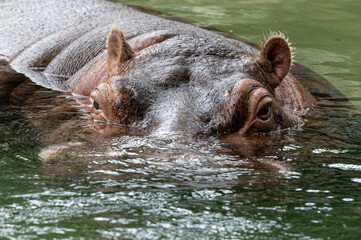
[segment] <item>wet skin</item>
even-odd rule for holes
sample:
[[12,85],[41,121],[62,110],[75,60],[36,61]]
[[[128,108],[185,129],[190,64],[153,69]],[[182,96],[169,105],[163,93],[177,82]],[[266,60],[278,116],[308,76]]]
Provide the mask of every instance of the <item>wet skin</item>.
[[[210,40],[195,38],[185,35],[175,35],[159,36],[155,41],[153,38],[131,43],[127,42],[121,30],[117,27],[113,27],[108,37],[107,44],[107,57],[94,64],[96,70],[100,64],[107,72],[108,78],[102,77],[92,82],[99,84],[89,93],[93,104],[92,111],[94,119],[112,124],[116,124],[151,127],[154,131],[162,127],[163,121],[171,125],[166,128],[172,130],[182,129],[179,123],[189,122],[186,130],[197,133],[203,132],[226,136],[234,134],[241,136],[246,136],[269,132],[302,124],[300,116],[306,112],[315,102],[312,96],[288,73],[292,63],[292,56],[289,44],[282,36],[271,36],[264,44],[258,53],[254,48],[247,51]],[[94,71],[91,67],[85,75],[85,79],[90,79]],[[81,86],[76,86],[74,92],[83,94]],[[278,89],[282,82],[286,85]],[[81,78],[79,83],[86,82]],[[190,110],[193,116],[189,117]]]
[[[180,132],[195,136],[201,133],[226,138],[230,136],[253,136],[303,124],[301,117],[316,101],[289,72],[292,64],[292,56],[289,44],[281,35],[272,35],[259,50],[246,43],[188,24],[169,20],[141,12],[118,3],[113,3],[100,1],[84,12],[86,17],[77,25],[67,19],[79,19],[79,14],[69,9],[64,9],[63,14],[66,18],[61,24],[52,20],[52,13],[57,16],[57,12],[37,13],[38,21],[26,22],[27,26],[10,21],[3,25],[5,31],[13,34],[0,37],[0,46],[6,46],[0,57],[9,62],[9,66],[18,72],[24,74],[38,84],[52,89],[56,89],[90,97],[93,118],[108,125],[129,126],[152,133],[168,134],[174,132]],[[7,18],[25,19],[34,15],[28,10],[26,1],[14,8],[12,1],[7,1],[1,11],[6,15],[10,10],[15,9]],[[122,29],[110,26],[120,17]],[[37,22],[47,22],[46,28],[42,30]],[[53,1],[54,8],[61,7],[60,1]],[[73,0],[73,4],[83,4]],[[16,32],[10,30],[17,28]]]

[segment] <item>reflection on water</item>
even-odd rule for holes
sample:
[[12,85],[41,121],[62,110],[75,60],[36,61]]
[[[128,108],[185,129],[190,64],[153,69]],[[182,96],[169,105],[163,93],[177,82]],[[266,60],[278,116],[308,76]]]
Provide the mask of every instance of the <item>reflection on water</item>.
[[[142,239],[162,238],[167,239],[329,239],[354,239],[361,235],[359,224],[361,213],[361,168],[361,112],[351,106],[344,96],[331,87],[311,81],[313,75],[296,65],[294,70],[319,99],[321,103],[304,118],[306,123],[302,128],[291,129],[257,139],[244,139],[238,144],[231,144],[225,140],[203,136],[193,138],[180,134],[169,136],[141,134],[133,129],[123,129],[92,122],[86,106],[86,99],[41,88],[29,82],[25,82],[11,91],[10,100],[0,104],[0,238],[19,239],[57,238]],[[307,36],[298,38],[298,34],[311,34],[304,30],[287,28],[295,40],[300,42],[299,59],[340,85],[344,84],[343,80],[349,84],[341,89],[359,106],[360,83],[353,64],[355,56],[347,49],[341,54],[338,49],[325,50],[309,43]],[[234,1],[215,2],[211,1],[200,2],[187,1],[188,14],[201,19],[206,16],[211,21],[229,25],[223,29],[241,31],[237,24],[231,25],[234,18],[230,13],[238,12],[243,25],[253,25],[243,29],[245,35],[253,40],[266,28],[261,20],[272,14],[264,12],[268,5],[277,6],[283,1],[263,1],[259,4],[252,4],[248,1],[240,1],[238,10]],[[173,4],[164,5],[161,0],[154,0],[144,5],[160,3],[175,12],[185,14]],[[288,11],[297,11],[290,6],[283,5],[285,10],[278,8],[279,16],[286,16]],[[297,20],[301,16],[293,15],[283,21],[288,23]],[[340,11],[337,5],[329,3],[333,13]],[[277,24],[282,24],[282,20],[273,15]],[[337,18],[333,16],[320,16],[320,19]],[[210,15],[210,11],[218,11],[217,16]],[[218,21],[219,16],[225,14],[223,21]],[[306,2],[296,1],[296,7]],[[247,21],[247,14],[254,17]],[[255,23],[257,15],[260,23]]]

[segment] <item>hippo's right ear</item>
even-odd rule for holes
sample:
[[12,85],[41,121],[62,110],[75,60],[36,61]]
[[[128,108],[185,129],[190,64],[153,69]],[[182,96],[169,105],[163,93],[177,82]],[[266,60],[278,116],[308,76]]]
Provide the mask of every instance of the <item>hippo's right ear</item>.
[[256,62],[263,72],[265,72],[269,77],[266,78],[267,81],[274,90],[277,87],[288,73],[292,64],[292,54],[289,42],[285,39],[283,35],[278,36],[272,36],[267,40],[266,40],[261,49],[258,57]]
[[122,31],[119,27],[113,26],[107,40],[107,61],[108,71],[110,76],[120,75],[122,70],[122,63],[125,62],[134,56],[134,52],[133,51],[129,45],[125,40]]

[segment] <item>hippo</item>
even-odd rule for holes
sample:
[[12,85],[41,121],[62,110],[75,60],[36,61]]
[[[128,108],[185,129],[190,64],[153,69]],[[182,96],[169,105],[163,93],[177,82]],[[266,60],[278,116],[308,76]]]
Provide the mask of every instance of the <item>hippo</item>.
[[[173,132],[180,132],[193,135],[206,134],[222,137],[233,136],[257,136],[304,124],[301,117],[316,104],[316,99],[289,73],[293,63],[293,49],[287,38],[281,33],[271,33],[259,49],[240,40],[187,23],[180,22],[143,12],[123,4],[96,0],[93,5],[76,0],[66,1],[51,0],[46,2],[10,1],[6,0],[1,2],[1,12],[6,16],[1,19],[2,33],[17,28],[17,32],[0,36],[1,58],[8,70],[25,75],[37,84],[52,89],[89,97],[90,111],[94,121],[117,126],[128,126],[151,133],[166,134]],[[11,19],[21,15],[23,19],[32,19],[35,8],[37,21],[12,22]],[[64,10],[63,15],[59,16],[55,10],[63,9],[64,4],[72,4],[73,8]],[[46,13],[37,9],[50,9],[54,9]]]

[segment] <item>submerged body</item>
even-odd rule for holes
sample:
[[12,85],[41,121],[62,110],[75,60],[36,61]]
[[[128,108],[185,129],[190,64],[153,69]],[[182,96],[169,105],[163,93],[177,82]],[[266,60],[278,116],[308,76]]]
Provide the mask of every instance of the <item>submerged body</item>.
[[[5,28],[22,28],[21,35],[29,35],[23,42],[19,41],[20,35],[1,36],[4,61],[8,61],[13,69],[24,74],[40,85],[54,89],[71,92],[75,94],[89,96],[92,102],[92,111],[94,119],[115,124],[130,125],[153,132],[168,133],[178,131],[194,134],[202,133],[226,136],[235,134],[241,136],[276,130],[302,124],[300,117],[315,103],[314,99],[289,72],[292,62],[291,50],[287,41],[281,36],[271,36],[264,44],[261,51],[243,42],[220,35],[195,26],[165,19],[136,10],[120,4],[99,1],[93,6],[80,14],[71,10],[65,11],[64,16],[74,21],[47,23],[52,14],[39,13],[38,21],[43,24],[51,24],[52,28],[45,26],[42,33],[37,35],[29,27],[19,26],[9,21]],[[4,1],[1,12],[14,16],[13,2]],[[54,1],[51,8],[56,9],[70,2]],[[73,8],[83,10],[80,6],[85,5],[80,1],[71,1]],[[118,20],[122,28],[110,27]],[[40,2],[38,8],[46,8],[48,3]],[[22,15],[30,16],[29,10]],[[30,3],[24,2],[24,8]]]

